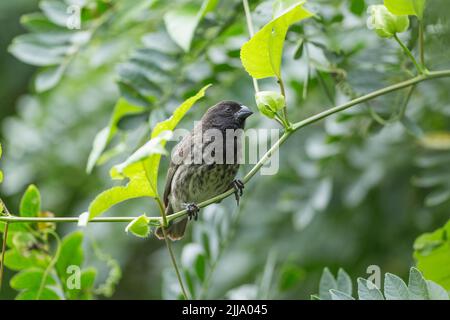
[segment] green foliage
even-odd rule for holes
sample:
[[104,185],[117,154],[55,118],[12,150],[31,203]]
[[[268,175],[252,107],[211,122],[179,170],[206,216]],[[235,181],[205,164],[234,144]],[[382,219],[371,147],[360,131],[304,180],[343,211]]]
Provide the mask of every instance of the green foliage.
[[301,1],[286,8],[284,7],[285,1],[277,1],[281,5],[277,6],[274,18],[259,31],[247,42],[242,47],[240,56],[243,65],[245,69],[253,78],[258,79],[269,77],[274,77],[281,78],[281,65],[283,46],[289,26],[297,22],[312,16],[310,12],[303,8],[305,1]]
[[388,11],[386,7],[382,5],[374,5],[369,7],[370,17],[368,21],[369,28],[373,28],[380,37],[387,38],[392,38],[395,34],[404,32],[408,29],[409,25],[409,20],[408,16],[397,16]]
[[94,199],[89,207],[89,219],[96,217],[115,205],[126,200],[141,197],[158,197],[157,182],[158,171],[161,155],[164,151],[164,145],[168,137],[165,132],[174,130],[176,126],[189,110],[199,99],[203,97],[209,85],[203,88],[195,95],[189,98],[178,107],[170,118],[157,124],[152,131],[150,142],[134,153],[128,160],[111,171],[111,176],[113,179],[128,178],[129,180],[126,186],[122,186],[114,187],[103,192]]
[[414,15],[421,19],[422,19],[426,3],[426,0],[384,0],[385,6],[393,13],[397,15]]
[[149,236],[151,229],[150,231],[149,221],[148,217],[144,214],[136,218],[131,222],[128,224],[125,230],[126,232],[130,232],[134,235],[138,237],[145,238]]
[[179,8],[170,10],[164,15],[164,20],[168,33],[175,42],[186,52],[190,51],[191,44],[197,27],[200,21],[206,14],[215,9],[218,0],[203,0],[200,4],[199,1],[187,3]]
[[266,116],[270,118],[274,118],[278,111],[279,111],[286,106],[285,99],[282,95],[276,92],[270,91],[260,91],[255,94],[255,98],[257,106],[260,112]]
[[[441,286],[430,280],[425,280],[420,271],[414,267],[410,269],[409,281],[408,285],[399,277],[390,273],[385,273],[384,284],[384,295],[376,285],[369,280],[361,278],[357,278],[358,290],[358,300],[450,300],[448,293]],[[319,295],[313,295],[311,299],[332,300],[355,300],[352,296],[352,283],[350,278],[344,270],[339,270],[337,279],[331,274],[328,268],[325,268],[321,278],[319,290]]]
[[[300,139],[290,139],[288,148],[283,148],[278,175],[254,178],[241,203],[241,224],[231,212],[235,202],[224,201],[221,205],[202,210],[202,220],[190,226],[191,237],[184,240],[182,268],[191,296],[198,298],[280,298],[298,298],[308,296],[323,265],[347,264],[351,275],[374,261],[403,277],[411,254],[403,250],[419,232],[435,228],[448,218],[447,202],[450,198],[448,172],[448,142],[444,139],[449,127],[447,106],[449,86],[445,79],[415,87],[409,99],[406,89],[381,97],[362,106],[328,117],[322,124],[302,130]],[[21,22],[31,32],[13,42],[10,50],[23,61],[44,63],[33,81],[35,89],[20,100],[16,109],[11,102],[5,103],[4,114],[13,114],[2,122],[3,144],[8,151],[2,160],[2,169],[9,170],[1,192],[7,202],[18,203],[21,191],[32,182],[38,184],[46,198],[46,206],[63,215],[79,212],[97,190],[106,189],[110,184],[103,167],[122,163],[122,172],[138,164],[131,156],[152,138],[149,134],[158,122],[168,117],[179,103],[208,83],[216,84],[209,94],[208,105],[224,99],[239,100],[254,109],[254,94],[251,81],[240,66],[239,51],[248,37],[241,0],[196,2],[195,10],[182,10],[192,5],[182,1],[123,0],[119,1],[86,0],[82,12],[82,30],[70,31],[63,27],[67,17],[65,1],[44,1],[40,12],[24,16]],[[252,13],[256,26],[269,32],[258,34],[247,43],[263,38],[271,41],[252,51],[248,64],[268,76],[283,75],[291,121],[298,121],[335,105],[411,77],[411,62],[388,42],[379,39],[366,30],[368,0],[339,1],[319,1],[314,7],[315,17],[301,24],[281,26],[274,20],[285,21],[301,9],[298,1],[251,1]],[[163,269],[163,297],[179,298],[177,280],[154,242],[117,241],[123,226],[102,225],[95,236],[126,268],[121,289],[114,298],[161,298],[159,269]],[[11,224],[6,262],[20,273],[25,265],[32,271],[28,281],[49,268],[50,272],[39,298],[53,298],[55,293],[49,279],[58,280],[52,262],[56,252],[53,239],[40,239],[35,233],[50,233],[55,225],[38,225]],[[447,68],[449,26],[445,0],[438,0],[426,9],[426,61],[430,70]],[[103,269],[81,268],[81,277],[86,298],[101,294],[110,297],[122,274],[117,261],[102,255],[110,271],[104,276]],[[6,87],[17,82],[15,89],[1,91],[14,101],[30,75],[2,55],[1,77]],[[409,298],[424,298],[424,282],[430,299],[449,297],[443,288],[412,271],[408,284]],[[335,299],[351,299],[347,278],[343,272],[335,281],[335,288],[325,293]],[[384,295],[368,280],[358,279],[359,299],[383,299]],[[155,209],[146,202],[128,201],[119,208],[129,215]],[[432,259],[446,244],[441,233],[424,246],[433,253],[420,259]],[[413,23],[405,37],[412,52],[417,50],[417,24]],[[391,297],[397,297],[404,287],[397,278],[389,276]],[[265,117],[255,117],[247,124],[252,127],[268,128]],[[410,2],[394,1],[410,11],[400,14],[422,15]],[[186,128],[205,111],[199,108],[186,117]],[[37,290],[23,288],[21,298],[36,298]],[[1,11],[11,13],[4,8],[20,6],[22,2],[2,1]],[[268,257],[266,248],[272,248],[279,253],[276,259]],[[263,90],[274,90],[269,82],[260,81]],[[87,168],[91,175],[87,178],[83,169],[92,146]],[[443,284],[426,273],[418,264],[427,279]],[[205,3],[215,4],[214,10],[205,9]],[[155,161],[159,168],[160,154],[154,154]],[[153,268],[140,268],[150,261]],[[22,11],[30,12],[37,9],[30,6]],[[5,28],[5,33],[13,34],[13,28]],[[105,283],[94,286],[103,277]],[[159,175],[164,175],[163,163]]]
[[[49,223],[38,223],[33,225],[13,224],[9,227],[7,245],[8,249],[5,253],[4,263],[7,268],[17,272],[10,280],[10,287],[18,292],[16,299],[23,300],[47,299],[51,300],[70,299],[93,299],[94,293],[105,294],[101,291],[97,292],[95,286],[97,270],[91,267],[84,267],[83,235],[81,231],[70,233],[60,240],[58,235],[54,232],[54,226]],[[40,203],[40,192],[36,186],[32,185],[26,191],[21,201],[20,210],[22,216],[29,217],[38,217],[49,213],[41,212]],[[51,239],[57,240],[53,246]]]
[[30,185],[23,196],[21,200],[20,206],[20,210],[19,211],[21,216],[28,217],[37,217],[41,211],[41,200],[39,191],[36,186],[32,185]]
[[37,92],[42,92],[50,90],[58,84],[62,78],[68,66],[72,61],[80,49],[87,45],[93,35],[98,24],[102,23],[106,9],[102,0],[90,1],[89,7],[85,1],[80,8],[82,14],[80,24],[87,27],[80,30],[73,28],[73,30],[68,29],[67,24],[71,17],[67,10],[67,5],[59,1],[53,0],[44,0],[39,2],[42,13],[34,13],[23,16],[21,22],[31,33],[22,35],[15,38],[9,49],[12,54],[19,59],[29,64],[41,67],[45,67],[37,73],[34,81],[34,85]]
[[450,264],[450,241],[449,237],[450,233],[450,220],[445,226],[431,233],[425,233],[417,238],[414,244],[414,257],[417,263],[417,268],[423,273],[426,278],[439,284],[447,290],[450,290],[450,271],[448,267]]
[[96,136],[94,140],[92,150],[89,157],[87,164],[87,172],[90,173],[91,172],[101,156],[109,142],[113,139],[119,129],[118,128],[119,121],[124,117],[139,114],[144,112],[146,109],[140,106],[136,106],[130,103],[125,99],[121,98],[116,104],[108,126],[101,130]]

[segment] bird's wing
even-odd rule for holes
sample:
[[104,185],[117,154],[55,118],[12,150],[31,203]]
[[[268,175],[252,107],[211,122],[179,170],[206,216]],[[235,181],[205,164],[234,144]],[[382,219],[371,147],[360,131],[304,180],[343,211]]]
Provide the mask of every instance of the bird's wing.
[[[163,199],[165,205],[168,206],[169,199],[168,199],[171,190],[172,180],[177,170],[181,163],[174,163],[171,157],[169,166],[167,174]],[[189,154],[190,149],[192,143],[191,134],[187,134],[174,148],[173,153],[180,159],[184,160]]]

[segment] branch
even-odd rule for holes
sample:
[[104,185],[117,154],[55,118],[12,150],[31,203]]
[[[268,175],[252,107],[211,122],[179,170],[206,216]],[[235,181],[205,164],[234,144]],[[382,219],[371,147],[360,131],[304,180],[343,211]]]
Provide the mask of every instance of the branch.
[[[410,79],[384,88],[370,93],[350,101],[344,104],[334,107],[303,120],[293,124],[291,131],[286,131],[281,137],[266,153],[244,178],[243,181],[245,183],[249,182],[252,178],[266,162],[294,132],[304,127],[319,121],[331,115],[345,110],[351,107],[398,90],[412,86],[424,81],[440,78],[446,78],[450,77],[450,70],[441,70],[443,71],[428,72],[424,75],[420,75]],[[50,222],[57,223],[71,222],[78,223],[78,217],[28,217],[6,216],[0,216],[0,221],[12,223],[20,223]],[[235,193],[233,188],[223,193],[199,204],[198,207],[201,208],[220,201]],[[99,217],[89,221],[94,223],[101,222],[130,222],[137,217]],[[187,214],[187,210],[183,210],[167,216],[167,221],[169,222]],[[161,217],[149,217],[150,222],[156,222],[162,225],[162,221]]]

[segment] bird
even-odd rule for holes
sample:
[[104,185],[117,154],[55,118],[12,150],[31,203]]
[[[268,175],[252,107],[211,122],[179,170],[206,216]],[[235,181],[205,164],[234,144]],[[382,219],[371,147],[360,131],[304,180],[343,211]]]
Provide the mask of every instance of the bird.
[[222,193],[234,187],[236,200],[239,206],[239,199],[243,193],[244,184],[239,180],[235,179],[239,168],[240,139],[242,137],[246,119],[254,113],[246,106],[240,103],[226,100],[218,103],[207,110],[191,132],[184,137],[173,149],[166,179],[163,200],[165,207],[165,214],[168,215],[186,209],[188,215],[170,223],[163,232],[162,226],[155,229],[156,238],[164,239],[166,235],[170,240],[175,241],[183,238],[189,220],[197,220],[199,211],[198,204]]

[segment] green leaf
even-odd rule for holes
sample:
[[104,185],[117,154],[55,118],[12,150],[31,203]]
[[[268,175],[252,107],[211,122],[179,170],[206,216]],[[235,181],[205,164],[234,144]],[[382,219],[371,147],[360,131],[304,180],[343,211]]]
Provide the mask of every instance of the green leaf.
[[136,218],[131,222],[128,224],[125,230],[127,233],[130,232],[134,235],[138,237],[144,238],[148,237],[150,233],[149,218],[144,214]]
[[426,0],[384,0],[385,5],[393,14],[398,15],[414,15],[421,19],[422,19],[426,3]]
[[27,30],[35,32],[55,32],[61,31],[61,28],[50,21],[45,15],[40,12],[35,13],[27,14],[20,17],[20,22]]
[[39,44],[24,42],[19,42],[16,37],[13,42],[8,49],[10,53],[14,55],[18,59],[26,63],[36,66],[47,66],[56,65],[62,63],[64,59],[64,55],[68,48],[66,47],[58,47],[54,48],[48,47],[46,48]]
[[351,296],[352,294],[352,282],[350,277],[343,269],[339,269],[337,279],[337,290],[341,292]]
[[331,298],[331,300],[355,300],[352,296],[348,295],[349,294],[336,290],[332,289],[329,291]]
[[52,0],[45,0],[41,1],[39,5],[41,9],[50,21],[59,26],[66,27],[69,16],[67,12],[67,6],[64,2]]
[[15,248],[5,251],[5,255],[4,262],[6,267],[12,270],[17,271],[34,267],[43,268],[47,267],[50,259],[49,259],[48,255],[45,255],[39,252],[34,251],[28,252],[24,255]]
[[190,50],[191,44],[197,27],[202,18],[209,12],[213,10],[217,4],[218,0],[204,0],[200,6],[194,3],[187,3],[182,7],[168,11],[164,16],[164,20],[168,34],[186,53]]
[[65,236],[61,242],[60,254],[58,260],[56,264],[56,269],[60,278],[64,280],[68,277],[67,270],[69,266],[73,265],[77,266],[81,268],[83,261],[83,250],[82,246],[83,242],[83,232],[77,231]]
[[[31,268],[20,272],[16,274],[12,277],[10,281],[10,285],[13,289],[17,290],[32,289],[39,289],[44,275],[44,270],[42,269]],[[45,285],[55,285],[56,283],[54,279],[50,276],[47,275]]]
[[171,138],[173,132],[169,131],[164,131],[158,136],[154,138],[149,141],[136,151],[129,157],[123,162],[119,164],[114,166],[111,171],[111,177],[114,179],[120,179],[127,176],[127,172],[133,172],[136,166],[143,165],[143,161],[155,154],[163,155],[167,155],[167,152],[162,144],[163,142]]
[[280,12],[247,42],[242,47],[240,55],[242,63],[246,71],[254,78],[259,79],[269,77],[274,77],[281,78],[281,63],[284,40],[289,26],[299,21],[312,16],[312,13],[303,8],[305,1],[301,1]]
[[35,86],[35,90],[39,93],[47,91],[51,89],[57,85],[61,79],[64,73],[65,69],[65,64],[60,64],[62,65],[56,66],[48,67],[42,70],[37,74],[34,82]]
[[[129,179],[128,185],[114,187],[103,192],[96,197],[89,206],[89,219],[96,217],[115,205],[126,200],[142,197],[157,197],[157,178],[161,154],[153,154],[145,160],[128,167],[124,172],[124,176]],[[183,102],[174,112],[170,118],[157,124],[153,130],[150,138],[154,139],[165,131],[173,131],[179,122],[189,110],[198,100],[204,96],[206,89],[211,85],[207,85],[200,90],[197,94]],[[165,145],[166,141],[163,139],[160,143],[163,148]]]
[[87,268],[82,271],[81,278],[81,289],[84,290],[89,290],[93,288],[95,283],[95,280],[97,275],[97,271],[96,269],[91,267],[92,268]]
[[408,288],[404,281],[399,277],[395,275],[390,273],[386,273],[384,283],[384,293],[386,300],[409,300],[409,293]]
[[40,211],[41,211],[41,200],[40,193],[38,189],[35,185],[30,185],[27,189],[22,198],[20,204],[20,215],[24,217],[36,217],[38,216]]
[[93,143],[93,147],[88,159],[87,167],[87,171],[89,174],[92,170],[108,144],[116,134],[118,130],[117,126],[119,122],[122,118],[126,116],[138,114],[143,112],[147,109],[145,107],[133,105],[124,98],[120,98],[116,104],[108,126],[100,131],[95,138]]
[[445,289],[431,280],[426,280],[427,285],[428,295],[430,300],[449,300],[449,295]]
[[450,290],[450,268],[447,267],[450,265],[450,220],[445,226],[431,233],[425,233],[417,238],[414,244],[414,257],[417,262],[416,266],[423,274],[426,279],[431,280],[442,286],[447,290]]
[[60,300],[60,298],[56,292],[46,287],[44,287],[38,298],[38,289],[32,290],[26,290],[21,292],[17,295],[15,299],[18,300],[37,300],[35,299],[44,300]]
[[323,272],[320,280],[319,291],[319,296],[321,300],[331,300],[331,296],[330,291],[332,289],[337,289],[337,283],[334,277],[328,268],[325,268]]
[[381,292],[376,286],[373,282],[367,280],[362,278],[358,278],[357,282],[358,284],[358,294],[359,300],[384,300],[384,298]]
[[409,298],[412,300],[425,300],[429,299],[427,285],[426,281],[419,270],[413,267],[410,270],[408,286],[409,292]]

